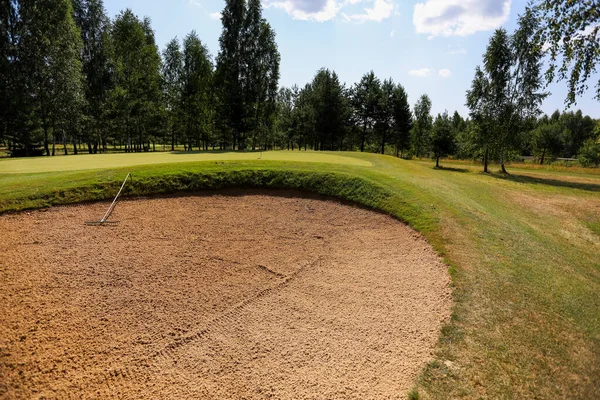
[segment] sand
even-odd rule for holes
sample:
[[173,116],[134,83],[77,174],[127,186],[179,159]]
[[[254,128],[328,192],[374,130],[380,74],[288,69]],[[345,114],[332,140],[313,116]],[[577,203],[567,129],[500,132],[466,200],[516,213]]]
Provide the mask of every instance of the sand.
[[109,203],[67,206],[0,217],[0,398],[250,399],[371,399],[404,398],[424,365],[432,357],[441,326],[449,317],[452,303],[447,268],[420,234],[389,216],[325,198],[293,192],[238,191],[120,201],[112,218],[120,220],[119,226],[85,226],[83,221],[101,218]]

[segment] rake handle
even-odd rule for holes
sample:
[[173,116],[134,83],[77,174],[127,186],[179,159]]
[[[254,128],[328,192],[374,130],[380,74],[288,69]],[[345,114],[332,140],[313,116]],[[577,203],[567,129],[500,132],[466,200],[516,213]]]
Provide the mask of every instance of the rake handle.
[[99,222],[104,223],[110,216],[123,189],[127,180],[131,177],[130,173],[128,173],[119,190],[113,201],[109,207],[103,218]]

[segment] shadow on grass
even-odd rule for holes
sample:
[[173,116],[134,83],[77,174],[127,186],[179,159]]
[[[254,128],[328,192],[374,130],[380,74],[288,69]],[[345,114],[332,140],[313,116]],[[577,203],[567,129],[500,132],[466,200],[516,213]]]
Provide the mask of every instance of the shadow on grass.
[[[179,150],[174,151],[170,151],[171,154],[178,155],[201,154],[213,154],[234,153],[258,153],[262,152],[260,150],[195,150],[189,151]],[[263,150],[263,152],[267,152]]]
[[464,168],[444,167],[446,166],[435,167],[434,165],[433,169],[435,170],[444,171],[454,172],[465,173],[469,172],[469,170]]
[[565,181],[561,180],[526,176],[528,175],[494,173],[488,175],[498,179],[508,180],[521,183],[546,185],[558,187],[562,187],[595,192],[600,192],[600,184]]

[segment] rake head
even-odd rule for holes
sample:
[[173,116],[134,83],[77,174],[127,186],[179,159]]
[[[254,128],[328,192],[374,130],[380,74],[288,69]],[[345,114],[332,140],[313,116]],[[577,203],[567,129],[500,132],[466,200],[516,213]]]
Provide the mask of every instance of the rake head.
[[112,225],[116,225],[121,221],[109,221],[108,219],[114,210],[120,195],[127,181],[127,179],[131,177],[131,173],[128,173],[119,190],[113,201],[104,215],[99,221],[84,221],[85,225],[91,226]]
[[102,225],[113,226],[117,225],[121,222],[117,220],[115,221],[103,221],[99,220],[101,221],[84,221],[85,225],[94,226],[100,226]]

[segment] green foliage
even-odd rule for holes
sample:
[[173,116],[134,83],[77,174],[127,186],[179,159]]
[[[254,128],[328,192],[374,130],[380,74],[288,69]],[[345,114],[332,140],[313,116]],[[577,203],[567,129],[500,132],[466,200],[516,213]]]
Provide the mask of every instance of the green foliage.
[[559,155],[563,145],[563,130],[561,124],[557,121],[552,122],[546,117],[539,120],[537,126],[531,133],[531,140],[534,153],[540,158],[540,164],[544,164],[544,161],[549,155],[550,157]]
[[221,18],[223,29],[220,39],[220,51],[217,57],[215,79],[218,90],[219,110],[221,130],[230,133],[233,141],[232,148],[246,149],[248,139],[253,149],[261,142],[265,143],[268,135],[273,132],[275,124],[276,104],[278,86],[280,57],[275,40],[275,33],[262,15],[260,0],[250,0],[247,5],[244,0],[227,0]]
[[418,158],[420,158],[429,146],[429,143],[432,125],[431,109],[432,105],[429,96],[425,94],[419,98],[414,107],[415,120],[411,138],[413,151]]
[[506,173],[505,162],[509,153],[520,146],[523,141],[522,135],[527,129],[528,122],[540,113],[539,106],[548,93],[541,92],[543,81],[541,75],[541,49],[531,40],[539,24],[533,12],[529,11],[519,17],[519,26],[511,37],[504,28],[496,30],[490,40],[483,58],[483,69],[477,66],[471,88],[467,92],[467,103],[473,121],[476,125],[476,142],[483,154],[484,162],[484,171],[487,172],[488,158],[495,153],[499,155],[502,172]]
[[410,146],[410,134],[413,124],[413,118],[408,101],[408,96],[403,86],[398,84],[394,90],[393,97],[393,121],[392,132],[393,139],[392,141],[395,145],[396,157],[402,156],[405,150],[407,150]]
[[[13,155],[34,155],[41,130],[45,155],[51,155],[49,144],[53,135],[52,155],[55,151],[54,143],[58,137],[65,145],[67,133],[76,123],[83,101],[83,94],[80,56],[82,45],[79,32],[73,20],[71,2],[67,0],[46,0],[42,1],[22,0],[17,2],[9,2],[9,8],[3,11],[9,40],[7,51],[13,56],[5,67],[9,72],[8,88],[10,97],[14,95],[15,99],[9,101],[8,118],[12,120],[11,128],[17,128],[11,137]],[[14,126],[18,122],[20,127]]]
[[[588,88],[586,83],[597,70],[597,66],[600,62],[600,10],[596,1],[582,0],[533,0],[530,5],[535,16],[541,23],[536,27],[535,36],[537,46],[548,46],[550,61],[546,74],[546,79],[550,82],[555,79],[567,81],[568,91],[565,102],[568,106],[576,103],[576,97],[582,95]],[[600,79],[596,85],[596,99],[600,100]]]
[[183,65],[181,74],[180,113],[181,121],[185,135],[184,139],[190,152],[196,144],[199,150],[208,149],[213,123],[214,98],[213,93],[213,67],[208,50],[201,42],[196,33],[193,31],[184,38],[183,45]]
[[82,68],[84,83],[85,101],[83,111],[80,117],[72,138],[74,151],[77,155],[79,142],[87,144],[89,153],[95,153],[106,148],[107,138],[105,128],[108,122],[106,116],[108,110],[106,99],[109,91],[112,87],[111,45],[109,35],[109,20],[104,9],[102,0],[73,0],[74,19],[80,31],[83,47],[80,57],[82,64]]
[[162,126],[161,78],[160,73],[161,60],[150,25],[149,19],[141,20],[128,9],[119,14],[113,24],[111,33],[115,68],[115,88],[110,92],[111,112],[115,120],[119,123],[118,127],[121,137],[125,139],[126,152],[148,150],[151,135],[156,135],[158,127]]
[[600,164],[600,139],[588,139],[583,145],[579,151],[578,158],[581,165],[585,167],[589,167],[593,166],[598,167]]
[[180,136],[182,129],[182,124],[181,107],[183,87],[183,55],[181,51],[179,41],[175,37],[167,45],[162,55],[163,59],[161,70],[163,99],[167,117],[167,129],[170,134],[171,150],[175,150],[175,138]]
[[583,116],[582,112],[579,110],[575,112],[565,112],[560,115],[559,123],[564,128],[564,134],[563,138],[564,144],[563,157],[572,157],[577,154],[578,150],[583,144],[587,140],[594,137],[594,131],[596,123],[588,116]]
[[336,73],[327,69],[321,69],[316,74],[311,84],[311,99],[314,112],[315,148],[322,150],[331,150],[343,148],[343,140],[346,127],[346,122],[349,117],[349,107],[344,92],[344,87],[340,82]]
[[392,79],[385,79],[381,86],[379,99],[376,106],[374,131],[381,154],[385,154],[385,145],[389,142],[394,114],[394,97],[395,85]]
[[351,103],[354,111],[354,115],[357,121],[361,125],[360,150],[362,153],[365,148],[365,144],[368,140],[368,135],[375,123],[377,108],[381,94],[381,83],[372,70],[361,78],[361,81],[354,86],[351,92]]
[[281,135],[278,139],[279,147],[294,150],[295,143],[299,143],[299,139],[294,126],[294,103],[297,96],[297,87],[293,89],[284,87],[279,90],[277,101],[278,124],[277,128]]
[[430,142],[431,150],[436,160],[436,167],[439,167],[439,159],[453,153],[456,147],[455,141],[456,131],[453,125],[453,121],[448,116],[447,111],[442,114],[437,116],[433,124]]

